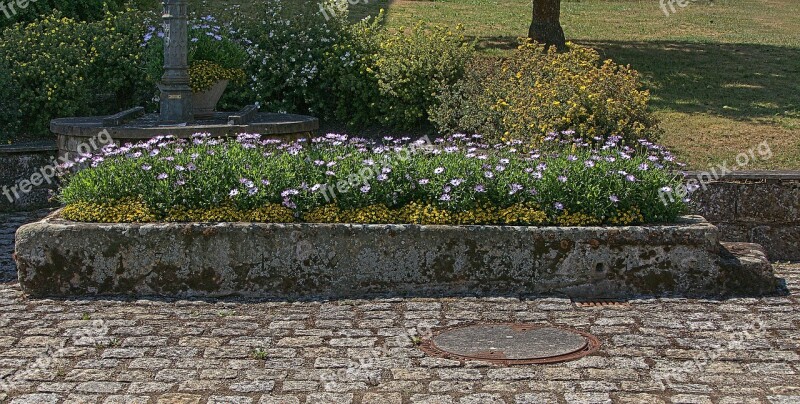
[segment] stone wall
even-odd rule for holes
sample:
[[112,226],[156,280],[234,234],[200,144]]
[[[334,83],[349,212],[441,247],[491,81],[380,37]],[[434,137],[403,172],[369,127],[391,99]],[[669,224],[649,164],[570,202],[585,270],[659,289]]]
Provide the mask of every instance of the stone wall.
[[[36,143],[0,146],[0,212],[23,211],[28,211],[55,205],[48,200],[57,187],[53,177],[49,183],[42,178],[42,169],[52,165],[57,153],[55,142],[36,142]],[[41,182],[39,186],[29,185],[22,181]],[[22,191],[21,186],[30,191],[26,193]]]
[[21,287],[32,296],[109,295],[119,294],[194,297],[247,296],[285,299],[314,297],[341,298],[386,294],[421,296],[472,294],[540,294],[588,298],[620,298],[634,296],[699,296],[756,295],[775,292],[779,286],[768,261],[756,245],[720,245],[716,228],[699,217],[685,217],[676,225],[617,227],[542,227],[228,223],[94,224],[63,221],[56,216],[18,229],[15,254]]
[[[800,171],[788,172],[766,171],[734,172],[708,184],[697,191],[693,197],[696,203],[695,213],[704,217],[719,228],[721,240],[757,243],[764,247],[771,260],[800,261]],[[699,178],[700,173],[691,173],[690,178]]]

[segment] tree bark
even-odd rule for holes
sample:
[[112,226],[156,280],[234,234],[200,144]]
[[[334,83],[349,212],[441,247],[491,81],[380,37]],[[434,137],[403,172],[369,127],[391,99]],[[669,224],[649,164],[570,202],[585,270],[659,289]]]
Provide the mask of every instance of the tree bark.
[[565,49],[565,36],[562,28],[560,24],[560,6],[561,0],[533,0],[532,22],[528,34],[529,38],[540,43],[544,44],[548,47],[554,45],[560,50]]

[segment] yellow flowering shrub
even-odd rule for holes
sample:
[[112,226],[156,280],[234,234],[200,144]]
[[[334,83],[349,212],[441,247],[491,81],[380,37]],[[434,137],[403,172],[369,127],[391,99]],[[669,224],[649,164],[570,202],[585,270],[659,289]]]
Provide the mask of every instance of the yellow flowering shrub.
[[102,20],[89,22],[74,20],[55,12],[29,24],[16,24],[4,30],[0,48],[0,72],[3,76],[0,97],[4,104],[11,106],[0,114],[0,132],[9,135],[19,133],[31,135],[50,136],[49,123],[54,118],[81,115],[103,115],[115,113],[139,103],[145,76],[141,67],[141,51],[140,43],[144,28],[142,13],[133,10],[115,14],[107,13]]
[[590,141],[597,137],[604,139],[614,136],[622,138],[630,145],[641,138],[655,140],[659,133],[654,115],[648,110],[649,92],[642,89],[638,73],[629,67],[618,65],[610,60],[601,61],[599,54],[591,48],[568,44],[569,51],[560,53],[553,48],[545,50],[543,46],[525,41],[507,60],[482,59],[473,63],[465,78],[455,85],[440,88],[438,105],[431,110],[431,121],[442,131],[449,133],[480,133],[494,142],[516,140],[528,141],[538,145],[548,133],[573,132],[575,136]]

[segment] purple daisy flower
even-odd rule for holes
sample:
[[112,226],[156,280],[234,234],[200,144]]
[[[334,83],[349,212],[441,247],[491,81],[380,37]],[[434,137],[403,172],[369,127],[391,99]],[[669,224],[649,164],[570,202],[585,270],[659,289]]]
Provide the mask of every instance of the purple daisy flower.
[[611,195],[609,198],[611,202],[616,203],[620,202],[619,201],[619,198],[615,195]]
[[485,193],[486,191],[485,186],[481,184],[475,186],[474,190],[479,193]]

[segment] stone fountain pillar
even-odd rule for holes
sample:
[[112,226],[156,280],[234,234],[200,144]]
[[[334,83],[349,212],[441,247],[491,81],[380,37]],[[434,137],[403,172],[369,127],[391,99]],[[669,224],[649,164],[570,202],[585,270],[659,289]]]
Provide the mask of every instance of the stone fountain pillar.
[[189,83],[188,60],[188,35],[187,0],[165,0],[163,17],[164,23],[164,73],[160,87],[161,92],[160,103],[160,122],[175,123],[191,122],[193,118],[192,93]]
[[59,156],[71,156],[82,153],[86,145],[95,145],[98,135],[110,136],[116,144],[135,143],[158,136],[171,135],[185,140],[197,133],[206,133],[219,137],[232,136],[242,133],[256,134],[277,138],[307,138],[319,128],[319,121],[315,118],[308,116],[259,112],[257,105],[250,105],[237,112],[228,113],[218,112],[212,118],[194,121],[193,95],[189,85],[188,52],[188,21],[187,0],[164,0],[164,73],[160,85],[160,114],[146,114],[144,107],[137,107],[108,116],[56,118],[51,121],[50,130],[57,135]]

